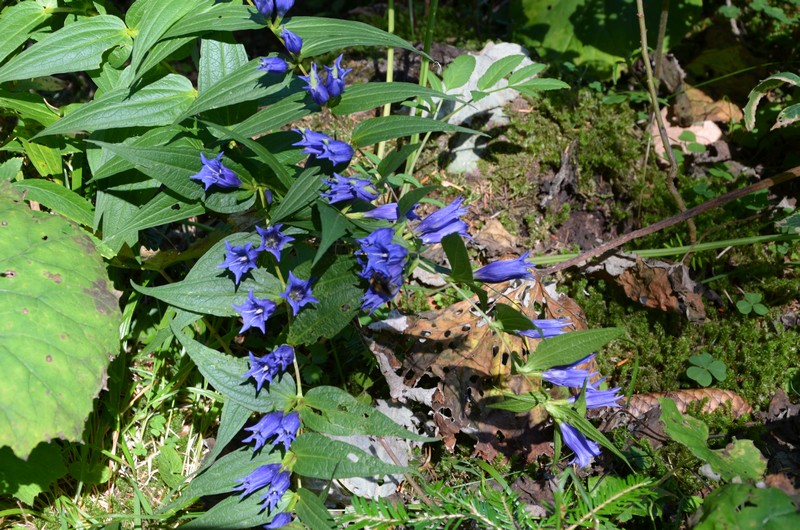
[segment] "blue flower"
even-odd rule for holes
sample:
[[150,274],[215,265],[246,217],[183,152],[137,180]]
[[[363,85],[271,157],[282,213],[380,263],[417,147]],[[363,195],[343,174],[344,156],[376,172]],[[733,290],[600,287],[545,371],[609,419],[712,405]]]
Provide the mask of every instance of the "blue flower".
[[517,330],[516,333],[523,336],[536,339],[544,339],[559,335],[566,333],[563,328],[571,325],[570,319],[563,318],[559,319],[532,319],[533,328],[526,330]]
[[353,148],[346,143],[334,139],[322,133],[315,132],[308,129],[293,129],[293,131],[298,133],[303,136],[302,140],[291,145],[304,147],[304,152],[319,159],[328,159],[335,165],[349,163],[354,153]]
[[290,474],[286,471],[282,471],[274,476],[270,484],[270,487],[266,494],[261,497],[265,502],[263,508],[267,510],[271,510],[275,508],[290,485]]
[[341,64],[343,55],[339,55],[335,62],[333,67],[324,66],[327,71],[325,85],[330,98],[335,98],[341,95],[345,88],[345,83],[344,78],[353,68],[342,69]]
[[403,271],[408,252],[406,248],[401,245],[393,243],[394,231],[390,228],[381,228],[374,231],[367,237],[355,240],[362,249],[356,253],[359,262],[363,268],[359,275],[369,281],[369,287],[362,299],[362,309],[372,312],[386,302],[392,299],[398,292],[403,280]]
[[291,365],[294,360],[294,349],[288,345],[282,345],[274,350],[271,354],[275,364],[279,369],[280,371],[284,371]]
[[464,237],[469,237],[467,231],[468,225],[459,218],[466,213],[467,207],[461,207],[464,198],[459,197],[449,205],[429,215],[418,224],[416,229],[417,233],[422,240],[424,244],[428,244],[439,243],[447,235],[454,233],[458,233]]
[[278,262],[279,260],[280,262],[281,252],[285,245],[295,240],[294,238],[283,234],[281,231],[283,224],[279,223],[267,228],[263,228],[256,226],[256,230],[261,237],[261,245],[258,250],[265,250],[273,254]]
[[519,258],[512,260],[499,261],[491,263],[474,272],[473,276],[476,280],[488,283],[499,283],[514,279],[533,279],[534,277],[529,269],[532,265],[526,261],[529,253],[526,253]]
[[273,517],[269,524],[263,526],[264,529],[269,530],[278,529],[290,523],[292,519],[290,512],[280,512]]
[[201,151],[200,156],[203,166],[198,173],[190,177],[192,179],[202,181],[206,191],[213,185],[223,188],[232,188],[241,186],[241,182],[234,172],[222,164],[221,160],[223,152],[218,153],[217,158],[207,159]]
[[248,352],[250,363],[249,362],[250,369],[242,377],[246,379],[252,377],[256,380],[256,387],[258,393],[265,383],[272,383],[273,379],[282,371],[275,362],[274,357],[268,354],[261,357],[254,356],[252,352]]
[[273,483],[276,478],[281,467],[281,464],[274,463],[261,466],[257,468],[246,477],[238,480],[241,484],[233,489],[233,491],[242,491],[242,498],[255,491]]
[[286,289],[281,296],[289,303],[292,308],[294,315],[297,315],[301,307],[309,303],[320,303],[312,294],[311,287],[312,280],[301,280],[295,277],[291,271],[289,273],[289,280]]
[[587,370],[581,369],[551,369],[542,373],[542,378],[550,383],[555,385],[576,388],[582,388],[586,379],[591,377],[597,374]]
[[225,261],[217,267],[224,268],[229,270],[235,274],[235,284],[239,284],[242,275],[248,271],[257,267],[256,261],[259,253],[259,249],[254,249],[252,243],[247,243],[243,246],[231,246],[229,242],[225,241],[227,251]]
[[274,436],[276,437],[272,444],[282,443],[287,451],[293,442],[300,427],[300,420],[297,412],[293,412],[285,416],[281,411],[276,411],[263,416],[259,422],[253,426],[243,429],[252,432],[250,436],[242,440],[243,443],[255,442],[254,449],[256,451],[263,447],[268,440]]
[[349,200],[358,199],[369,202],[376,199],[379,195],[369,179],[364,179],[353,177],[345,177],[333,172],[333,180],[322,180],[331,187],[329,191],[320,195],[329,199],[330,204]]
[[288,52],[297,57],[301,52],[303,44],[303,39],[293,32],[281,25],[280,35],[284,42],[286,48]]
[[265,58],[262,58],[258,67],[258,69],[262,70],[267,73],[285,73],[288,71],[289,67],[288,63],[283,59],[279,57],[269,57]]
[[278,17],[283,17],[293,6],[296,0],[275,0],[275,9]]
[[266,334],[265,323],[275,310],[276,304],[268,299],[255,299],[252,288],[249,292],[247,300],[242,305],[237,305],[233,304],[233,308],[240,313],[243,319],[243,326],[239,332],[242,333],[252,327],[256,327]]
[[363,212],[363,216],[369,218],[383,220],[394,222],[398,219],[398,203],[386,203],[366,212]]
[[577,462],[580,468],[586,467],[590,464],[593,457],[600,455],[600,449],[598,444],[594,441],[590,440],[574,427],[565,422],[560,422],[559,426],[564,442],[576,455],[570,463]]
[[[618,407],[621,405],[617,402],[624,396],[619,395],[620,387],[616,387],[608,390],[598,390],[596,387],[603,382],[605,378],[586,388],[586,409],[593,409],[603,407]],[[574,396],[568,399],[571,404],[577,401],[578,396]]]
[[308,92],[316,103],[321,106],[328,102],[330,97],[327,88],[320,78],[318,73],[318,69],[316,63],[312,63],[310,71],[308,75],[298,77],[308,83],[303,88]]

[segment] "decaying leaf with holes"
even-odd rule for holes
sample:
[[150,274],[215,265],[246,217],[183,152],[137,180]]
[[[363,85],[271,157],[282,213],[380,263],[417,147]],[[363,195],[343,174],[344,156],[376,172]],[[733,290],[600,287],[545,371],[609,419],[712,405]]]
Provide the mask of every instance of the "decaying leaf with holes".
[[[512,353],[524,357],[536,348],[539,340],[527,339],[496,331],[484,315],[491,314],[490,308],[498,302],[514,306],[529,318],[568,318],[572,323],[571,330],[586,329],[585,317],[579,306],[569,298],[543,286],[539,281],[514,281],[495,285],[489,292],[489,308],[482,309],[477,296],[442,309],[407,318],[395,331],[403,336],[382,334],[371,346],[388,381],[394,398],[410,398],[411,393],[427,388],[427,403],[433,410],[433,419],[448,449],[454,448],[457,434],[463,432],[478,440],[474,452],[490,461],[500,452],[521,454],[532,460],[541,454],[551,452],[552,434],[543,432],[546,416],[538,407],[523,415],[487,407],[503,390],[520,394],[535,390],[524,376],[511,375]],[[587,367],[596,371],[596,365]]]

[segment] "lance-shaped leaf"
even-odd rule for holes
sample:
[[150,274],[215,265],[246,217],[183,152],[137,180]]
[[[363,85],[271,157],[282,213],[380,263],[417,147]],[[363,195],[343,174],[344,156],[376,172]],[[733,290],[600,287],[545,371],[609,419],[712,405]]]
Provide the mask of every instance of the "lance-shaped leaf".
[[437,98],[453,100],[454,96],[447,95],[435,90],[412,83],[396,82],[392,83],[367,83],[355,85],[346,89],[337,105],[331,109],[334,115],[343,115],[370,110],[389,103],[395,103],[416,97],[431,98]]
[[4,60],[11,53],[27,41],[32,30],[46,21],[52,14],[57,5],[56,0],[50,0],[46,2],[31,0],[26,0],[5,8],[0,16],[0,26],[3,30],[0,34],[0,61]]
[[452,125],[445,122],[419,116],[386,116],[368,119],[360,123],[354,130],[352,136],[352,147],[358,148],[376,144],[382,141],[428,132],[461,132],[479,135],[484,135],[477,131],[463,127]]
[[119,88],[106,92],[100,97],[73,111],[38,134],[40,136],[106,129],[162,126],[170,124],[190,106],[195,97],[196,93],[189,80],[180,75],[170,74],[149,85],[133,91],[127,88]]
[[47,36],[10,60],[0,68],[0,83],[12,80],[26,79],[60,73],[88,70],[99,68],[106,50],[130,41],[124,21],[108,14],[79,20]]
[[373,476],[408,472],[407,468],[400,466],[388,464],[356,447],[346,443],[328,438],[320,434],[307,432],[301,435],[292,443],[291,451],[297,459],[293,471],[299,475],[326,480],[340,478]]

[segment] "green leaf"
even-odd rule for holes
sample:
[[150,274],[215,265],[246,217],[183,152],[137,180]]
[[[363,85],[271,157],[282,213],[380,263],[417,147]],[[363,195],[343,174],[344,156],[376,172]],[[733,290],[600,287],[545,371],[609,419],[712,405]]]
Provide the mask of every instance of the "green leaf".
[[777,488],[762,488],[749,484],[725,484],[711,492],[704,500],[699,512],[692,518],[700,522],[693,528],[697,530],[740,529],[781,530],[800,527],[800,514],[789,496]]
[[60,116],[45,103],[42,97],[37,94],[22,92],[13,92],[0,89],[0,107],[5,107],[12,110],[25,120],[29,119],[37,122],[45,126],[47,126],[58,120]]
[[745,125],[748,130],[752,130],[755,125],[755,113],[760,100],[771,91],[785,83],[791,84],[795,86],[800,86],[800,76],[789,72],[780,72],[780,73],[770,76],[761,82],[752,89],[748,97],[748,101],[743,110]]
[[540,404],[540,400],[536,398],[533,394],[519,394],[503,393],[503,397],[501,401],[494,402],[487,405],[491,408],[505,410],[516,413],[525,413],[531,410],[535,407]]
[[477,88],[480,91],[485,91],[495,87],[498,82],[509,74],[521,63],[525,56],[520,54],[503,57],[493,62],[483,75],[478,79]]
[[120,128],[165,126],[170,124],[189,107],[195,96],[195,91],[188,79],[179,75],[171,74],[153,83],[133,92],[126,88],[115,89],[88,103],[84,104],[41,132],[37,136]]
[[[234,283],[231,273],[216,267],[224,261],[226,250],[224,241],[220,241],[205,253],[183,280],[157,287],[144,287],[133,283],[133,287],[138,291],[185,310],[219,316],[237,316],[238,312],[231,305],[243,303],[252,288],[256,298],[278,300],[283,290],[278,279],[263,268],[254,269],[248,272],[237,287]],[[232,245],[242,245],[253,238],[253,234],[239,233],[225,238]]]
[[145,56],[162,37],[172,25],[185,15],[195,10],[197,4],[197,0],[171,0],[167,2],[160,0],[137,0],[137,10],[134,17],[128,16],[127,21],[132,32],[135,36],[131,58],[131,67],[134,71],[138,70]]
[[[223,405],[221,416],[214,446],[204,460],[200,472],[204,471],[212,465],[231,441],[233,441],[243,428],[252,414],[251,410],[232,400],[226,400]],[[207,495],[211,493],[203,493],[203,495]]]
[[706,368],[696,366],[692,366],[687,369],[686,373],[688,377],[696,382],[703,387],[708,387],[712,382],[712,377],[710,373]]
[[414,53],[420,53],[411,43],[397,36],[370,25],[355,21],[316,17],[297,17],[288,18],[284,26],[303,38],[302,57],[312,57],[343,49],[348,49],[354,46],[381,46],[401,48],[408,50]]
[[759,315],[762,316],[766,315],[768,313],[768,309],[765,305],[758,303],[752,306],[754,312]]
[[321,176],[319,174],[320,168],[316,166],[311,166],[304,170],[292,185],[284,198],[272,213],[272,219],[273,223],[281,222],[310,204],[319,198],[319,192],[323,184]]
[[436,439],[418,435],[404,428],[371,406],[357,399],[340,388],[328,386],[320,386],[310,389],[303,398],[303,402],[306,407],[300,409],[301,417],[305,428],[317,432],[339,436],[347,436],[355,434],[363,434],[375,436],[394,436],[411,440],[425,442],[430,442]]
[[24,159],[21,157],[15,157],[7,160],[0,164],[0,182],[7,180],[12,180],[12,181],[23,178],[21,170]]
[[323,530],[333,530],[337,528],[331,515],[324,503],[319,497],[312,492],[304,488],[297,491],[299,499],[295,508],[298,519],[309,528]]
[[442,240],[441,243],[450,264],[452,279],[458,282],[468,282],[473,281],[472,268],[467,250],[463,240],[458,233],[446,235]]
[[624,455],[607,439],[605,435],[601,432],[588,420],[572,406],[553,406],[549,401],[544,403],[546,409],[553,417],[559,421],[564,421],[577,429],[583,434],[610,451],[624,462],[630,466]]
[[543,63],[534,63],[520,68],[511,73],[511,74],[508,78],[508,85],[513,86],[519,84],[540,73],[546,69],[547,65]]
[[354,148],[366,147],[383,141],[426,132],[460,132],[483,135],[482,133],[466,128],[419,116],[410,116],[392,115],[367,119],[356,126],[351,137],[351,141]]
[[162,445],[156,458],[156,467],[162,481],[170,488],[177,488],[183,482],[184,478],[182,474],[182,459],[174,447],[167,445]]
[[438,186],[423,186],[425,187],[416,188],[403,195],[398,203],[398,217],[401,218],[411,211],[417,203],[429,193],[434,190],[438,189]]
[[549,338],[540,342],[535,351],[529,354],[529,359],[524,367],[524,371],[543,371],[555,366],[565,366],[573,363],[600,349],[604,345],[624,334],[624,328],[600,328],[588,330],[575,331]]
[[0,83],[8,81],[39,77],[58,73],[75,72],[99,68],[105,51],[131,40],[123,21],[116,17],[108,15],[100,15],[93,17],[81,19],[45,37],[0,67]]
[[537,78],[521,84],[515,85],[514,88],[523,94],[536,97],[540,91],[544,91],[565,89],[569,89],[570,85],[560,80],[548,78]]
[[25,193],[26,200],[37,202],[54,211],[80,224],[91,227],[93,223],[93,207],[89,202],[78,194],[62,186],[51,181],[38,179],[27,179],[11,184],[15,189]]
[[737,309],[740,313],[744,315],[748,315],[753,309],[753,305],[746,300],[739,300],[736,304]]
[[229,399],[246,408],[253,411],[263,413],[286,409],[291,402],[296,396],[296,387],[293,377],[287,374],[282,375],[271,383],[264,385],[257,394],[255,385],[252,380],[243,378],[243,374],[249,371],[249,363],[248,359],[230,356],[209,348],[185,335],[177,326],[171,324],[171,328],[174,334],[208,382]]
[[48,443],[42,442],[37,445],[26,459],[22,459],[15,455],[10,447],[0,447],[0,495],[11,495],[31,507],[37,495],[47,489],[56,480],[67,474],[60,448],[56,443]]
[[[235,485],[257,468],[264,465],[280,462],[280,451],[271,452],[266,448],[254,456],[253,452],[251,447],[243,447],[225,455],[218,460],[216,464],[205,470],[196,477],[183,492],[179,502],[190,502],[202,497],[221,494],[232,491]],[[251,413],[248,408],[248,415]]]
[[171,39],[188,35],[195,35],[216,32],[226,32],[244,30],[265,30],[264,25],[253,15],[256,13],[255,9],[241,4],[215,2],[196,12],[191,12],[171,27],[162,39]]
[[[323,272],[313,286],[313,294],[321,303],[307,306],[298,314],[289,331],[286,341],[292,345],[316,343],[320,337],[332,338],[351,322],[359,310],[363,290],[356,285],[357,278],[352,269],[356,266],[355,258],[349,255],[335,256],[332,262],[321,261],[314,269],[323,268]],[[296,268],[295,273],[298,277],[306,278],[311,276],[310,263],[306,262]]]
[[761,454],[751,440],[735,440],[731,447],[721,450],[712,450],[707,447],[708,426],[702,421],[690,416],[681,415],[672,399],[659,398],[662,412],[661,420],[664,424],[666,434],[675,441],[684,445],[698,458],[709,464],[724,480],[729,481],[736,477],[746,480],[759,480],[763,475],[766,469],[766,464]]
[[294,77],[290,72],[283,76],[279,82],[275,82],[276,75],[269,75],[258,68],[261,59],[255,59],[237,68],[217,83],[200,91],[196,100],[176,121],[180,121],[189,116],[199,114],[208,110],[228,106],[247,101],[251,101],[265,97],[286,87]]
[[306,97],[306,92],[302,91],[292,93],[277,102],[267,106],[249,118],[232,127],[231,131],[243,137],[251,137],[268,133],[311,114],[314,110]]
[[7,376],[0,390],[0,446],[7,445],[20,457],[25,458],[40,441],[60,438],[81,441],[85,418],[93,410],[94,398],[105,383],[105,370],[119,348],[119,311],[117,298],[112,292],[105,267],[91,239],[83,230],[59,216],[32,211],[8,185],[0,185],[0,272],[0,316],[0,369]]
[[332,440],[320,434],[307,432],[301,435],[292,443],[291,451],[297,459],[293,471],[302,476],[328,480],[340,478],[375,476],[408,472],[407,468],[386,463],[356,447],[341,441]]
[[20,139],[26,154],[40,176],[61,175],[62,170],[61,165],[61,151],[43,144],[29,141],[21,137]]
[[511,332],[519,330],[528,330],[532,328],[532,320],[526,316],[517,309],[509,305],[501,303],[497,303],[494,308],[494,318],[503,326],[503,330],[507,332]]
[[312,262],[312,267],[324,256],[329,248],[348,232],[348,229],[352,226],[348,218],[337,209],[322,201],[318,201],[316,205],[319,215],[319,222],[321,235],[318,249]]
[[786,107],[780,111],[776,119],[776,122],[772,129],[783,127],[793,124],[800,121],[800,102]]
[[29,39],[31,31],[45,22],[52,14],[57,6],[56,0],[40,1],[28,0],[16,3],[5,8],[0,15],[0,26],[3,30],[0,34],[0,62],[4,59]]
[[198,92],[202,94],[224,80],[236,70],[249,62],[246,51],[242,44],[225,42],[211,39],[201,39],[199,68],[197,84]]
[[450,96],[417,84],[400,82],[391,83],[366,83],[348,87],[342,96],[340,102],[330,110],[335,115],[345,115],[370,110],[381,106],[385,104],[398,102],[417,97],[439,98],[443,99],[454,100],[455,96]]
[[476,57],[470,54],[464,54],[455,58],[451,64],[444,70],[442,80],[447,91],[450,91],[461,87],[468,82],[474,70],[476,63]]
[[[382,160],[380,162],[377,168],[378,174],[383,177],[386,178],[393,174],[420,146],[419,142],[412,144],[406,144],[393,150]],[[405,215],[406,211],[401,214]]]
[[708,370],[713,376],[716,380],[722,382],[727,378],[727,366],[721,361],[715,359],[707,368]]
[[703,353],[698,355],[693,356],[688,359],[690,363],[700,367],[708,367],[714,360],[712,356],[708,353]]

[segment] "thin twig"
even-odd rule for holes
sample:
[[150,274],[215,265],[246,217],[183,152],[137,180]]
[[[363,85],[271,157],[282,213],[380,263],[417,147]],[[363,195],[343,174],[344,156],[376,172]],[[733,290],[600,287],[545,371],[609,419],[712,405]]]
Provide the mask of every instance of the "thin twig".
[[631,232],[599,246],[576,257],[552,266],[541,271],[542,275],[552,274],[579,264],[606,253],[618,247],[635,239],[651,234],[689,219],[709,210],[723,205],[757,191],[769,188],[796,178],[800,176],[800,166],[799,166],[774,176],[764,179],[747,187],[735,190],[651,225]]
[[[647,33],[644,15],[643,0],[636,0],[639,22],[642,56],[646,70],[647,84],[652,106],[659,132],[670,167],[666,181],[668,189],[678,207],[681,212],[686,212],[686,205],[676,186],[678,167],[677,161],[672,151],[660,111],[649,54],[647,40]],[[696,227],[692,219],[687,219],[687,225],[689,232],[689,238],[691,245],[696,243]]]

